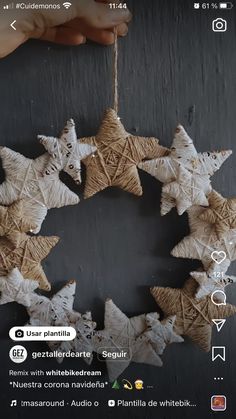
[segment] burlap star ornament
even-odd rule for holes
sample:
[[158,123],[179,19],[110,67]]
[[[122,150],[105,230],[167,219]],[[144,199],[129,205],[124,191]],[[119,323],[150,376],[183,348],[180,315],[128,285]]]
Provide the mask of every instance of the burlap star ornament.
[[[17,240],[18,244],[17,247],[13,247],[10,241],[5,238],[0,238],[0,276],[6,276],[13,268],[18,267],[24,278],[28,278],[33,279],[39,282],[39,288],[50,291],[51,287],[41,265],[41,261],[49,254],[51,250],[59,241],[59,237],[54,236],[48,237],[39,236],[35,237],[31,237],[24,233],[17,233]],[[14,237],[11,234],[11,239]]]
[[223,238],[226,233],[233,229],[236,229],[236,198],[230,198],[228,199],[223,197],[217,192],[214,189],[209,196],[209,207],[200,215],[200,219],[213,224],[216,230],[217,235],[219,239]]
[[221,240],[218,240],[214,225],[200,219],[205,210],[204,208],[198,206],[194,206],[188,210],[188,216],[190,228],[190,235],[184,238],[181,242],[177,244],[171,252],[172,256],[193,259],[198,259],[203,263],[205,270],[208,270],[212,262],[212,253],[216,260],[217,256],[221,257],[222,252],[225,252],[225,255],[228,260],[232,261],[236,260],[236,229],[228,231]]
[[[176,204],[175,199],[178,199],[178,209],[180,213],[193,205],[204,201],[203,194],[207,201],[207,196],[211,190],[211,185],[210,178],[221,166],[226,159],[232,154],[231,150],[216,152],[211,152],[197,153],[192,140],[180,124],[176,130],[173,142],[169,155],[140,163],[138,167],[150,174],[163,183],[164,185],[162,198],[161,213],[163,215],[167,214]],[[187,183],[187,191],[185,196],[183,186],[186,177]],[[189,177],[184,170],[180,172],[180,168],[188,171],[192,175]],[[173,185],[168,186],[165,186],[171,183]]]
[[[76,352],[80,352],[84,353],[83,359],[89,364],[92,362],[93,356],[93,340],[94,330],[96,327],[96,323],[92,321],[92,317],[90,311],[82,315],[73,309],[75,295],[76,285],[75,281],[70,281],[58,292],[50,299],[44,296],[40,296],[35,293],[31,298],[31,305],[26,309],[30,317],[29,324],[35,326],[67,326],[74,327],[76,331],[76,338],[71,341],[60,342],[52,341],[47,342],[47,343],[51,350],[56,350],[61,353]],[[56,358],[60,364],[64,360],[64,356]]]
[[150,290],[157,303],[166,316],[176,316],[174,329],[177,334],[187,336],[204,351],[210,351],[211,347],[211,339],[213,323],[211,319],[224,319],[236,313],[236,307],[229,304],[217,306],[211,300],[210,296],[205,297],[200,299],[196,299],[195,296],[198,286],[194,279],[189,278],[182,289],[175,289],[167,287],[155,287]]
[[81,184],[81,161],[96,151],[96,147],[88,144],[82,144],[77,138],[74,121],[71,118],[67,123],[60,137],[61,138],[48,137],[40,135],[38,137],[45,148],[51,156],[49,160],[48,164],[44,172],[44,176],[49,176],[56,172],[63,170],[69,174],[74,180],[77,184]]
[[0,236],[5,236],[10,240],[11,234],[14,237],[18,237],[14,235],[16,233],[33,231],[37,226],[30,222],[25,215],[24,200],[20,200],[15,202],[11,205],[7,207],[5,206],[0,206]]
[[0,155],[5,173],[6,179],[0,186],[0,205],[10,205],[20,199],[24,199],[24,213],[29,222],[37,226],[33,233],[38,233],[49,208],[59,208],[68,205],[76,205],[79,201],[78,196],[71,191],[60,181],[58,171],[49,176],[43,176],[43,173],[48,164],[50,157],[48,153],[42,155],[34,160],[29,159],[18,153],[6,147],[0,147]]
[[85,198],[88,198],[110,186],[118,187],[135,195],[142,196],[142,189],[137,168],[138,163],[147,158],[159,157],[167,154],[169,150],[160,146],[156,138],[146,138],[129,134],[125,129],[116,113],[113,109],[107,109],[103,120],[97,135],[93,137],[83,138],[80,141],[94,146],[98,149],[94,156],[90,156],[84,160],[87,170],[86,175]]
[[0,299],[0,305],[2,305],[11,302],[16,302],[25,306],[25,307],[29,307],[31,304],[31,297],[33,292],[39,287],[39,283],[34,280],[25,280],[20,272],[17,267],[12,270],[4,277],[0,276],[0,290],[1,294]]
[[108,299],[105,304],[105,309],[104,330],[96,332],[94,340],[96,352],[102,355],[106,352],[115,355],[116,359],[109,357],[106,358],[106,363],[108,371],[109,380],[112,382],[120,376],[129,365],[131,362],[142,363],[157,366],[162,366],[162,361],[154,349],[148,338],[144,333],[147,329],[146,318],[145,314],[135,317],[129,318],[115,305],[111,299]]

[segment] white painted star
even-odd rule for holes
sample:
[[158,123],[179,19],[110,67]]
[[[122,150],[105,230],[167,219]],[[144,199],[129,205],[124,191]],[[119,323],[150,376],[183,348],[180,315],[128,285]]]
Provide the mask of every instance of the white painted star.
[[47,213],[47,209],[54,208],[59,208],[68,205],[73,205],[79,202],[78,196],[71,191],[60,181],[58,172],[44,178],[42,174],[49,161],[50,155],[46,153],[35,159],[29,159],[18,153],[6,147],[0,147],[0,155],[5,173],[6,179],[0,186],[0,205],[10,205],[17,200],[24,199],[25,215],[29,221],[39,227],[33,232],[37,233],[40,229],[43,221]]
[[[213,263],[208,271],[194,271],[190,273],[191,275],[196,281],[199,285],[196,295],[195,297],[199,299],[209,295],[218,290],[224,291],[226,286],[230,285],[236,282],[236,276],[232,276],[225,274],[230,264],[229,260],[223,261],[224,269],[222,264]],[[216,296],[219,301],[222,302],[224,301],[224,296],[222,293],[218,293]]]
[[[138,167],[150,174],[160,181],[165,185],[171,182],[178,182],[178,178],[179,168],[181,167],[190,172],[192,176],[192,186],[194,189],[196,184],[201,188],[206,198],[211,188],[210,177],[218,170],[226,159],[232,154],[231,150],[226,151],[214,152],[197,153],[192,140],[181,125],[179,125],[176,130],[174,140],[168,156],[158,158],[140,163]],[[161,212],[162,216],[166,214],[174,207],[175,203],[173,197],[171,202],[165,202],[169,194],[163,189]],[[190,199],[188,208],[194,204],[194,200]],[[191,196],[196,196],[193,192]]]
[[199,206],[194,206],[188,210],[188,216],[190,228],[190,234],[175,246],[171,253],[173,256],[182,258],[197,259],[203,263],[205,270],[208,270],[212,262],[211,254],[215,251],[222,251],[226,253],[226,258],[232,261],[236,260],[236,229],[231,230],[226,233],[223,238],[219,240],[215,230],[214,225],[200,219],[199,216],[206,210]]
[[183,338],[175,333],[173,329],[176,318],[176,316],[170,316],[160,322],[158,313],[150,313],[146,315],[146,319],[148,328],[148,330],[144,333],[148,338],[155,350],[158,355],[162,355],[167,345],[173,343],[178,343],[185,342]]
[[96,350],[97,353],[101,354],[105,351],[121,355],[123,351],[126,355],[121,358],[114,359],[106,358],[109,380],[112,382],[120,376],[124,370],[128,367],[131,362],[142,363],[158,366],[162,366],[162,362],[160,358],[153,348],[147,336],[143,333],[147,327],[145,314],[135,317],[129,318],[115,305],[111,299],[108,299],[105,304],[105,309],[104,330],[96,332],[94,339]]
[[0,278],[0,292],[1,290],[0,305],[2,305],[11,302],[16,302],[25,306],[25,307],[29,307],[31,303],[32,293],[39,287],[39,283],[37,281],[28,279],[24,279],[18,268],[14,268],[9,274],[4,277],[2,275]]
[[[75,281],[70,281],[50,299],[44,296],[40,296],[35,293],[31,298],[31,304],[27,309],[30,318],[28,323],[33,326],[67,326],[74,327],[76,331],[76,337],[73,341],[59,342],[49,341],[48,344],[51,350],[56,350],[63,353],[72,352],[83,352],[90,353],[89,357],[82,358],[89,364],[92,362],[93,356],[93,336],[96,323],[92,321],[92,317],[90,311],[82,315],[74,310],[73,309],[76,285]],[[64,356],[56,358],[60,364],[64,360]]]
[[41,140],[40,141],[51,156],[48,162],[47,166],[44,171],[44,175],[47,176],[51,175],[55,172],[63,170],[69,174],[74,180],[77,184],[81,184],[81,161],[90,155],[94,153],[97,149],[96,147],[88,144],[79,143],[81,142],[77,138],[74,121],[71,118],[67,123],[60,137],[59,138],[43,136],[41,135],[37,137]]
[[208,200],[206,196],[211,190],[208,179],[208,176],[200,175],[196,174],[194,175],[183,167],[179,166],[177,178],[175,181],[168,183],[164,185],[162,191],[167,195],[175,199],[177,210],[179,215],[181,215],[189,208],[193,205],[197,205],[208,206]]

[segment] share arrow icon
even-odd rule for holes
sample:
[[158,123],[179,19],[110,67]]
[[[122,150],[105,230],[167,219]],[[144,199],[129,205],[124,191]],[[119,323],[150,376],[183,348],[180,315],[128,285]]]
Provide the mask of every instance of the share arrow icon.
[[218,332],[220,332],[224,325],[226,321],[226,319],[212,319],[212,321],[216,326]]

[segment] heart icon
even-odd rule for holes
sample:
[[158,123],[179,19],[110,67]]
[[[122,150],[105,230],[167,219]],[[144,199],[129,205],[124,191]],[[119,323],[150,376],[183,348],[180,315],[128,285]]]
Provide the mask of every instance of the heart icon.
[[211,255],[212,260],[218,264],[221,264],[226,258],[226,253],[223,251],[213,251]]

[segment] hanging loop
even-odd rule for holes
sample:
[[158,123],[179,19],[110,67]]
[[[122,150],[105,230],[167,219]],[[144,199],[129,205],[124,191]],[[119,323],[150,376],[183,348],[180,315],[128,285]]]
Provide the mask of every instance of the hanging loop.
[[114,34],[115,38],[113,50],[114,54],[113,59],[113,93],[114,103],[113,107],[117,114],[118,112],[118,104],[119,100],[118,91],[118,43],[117,28],[114,28]]

